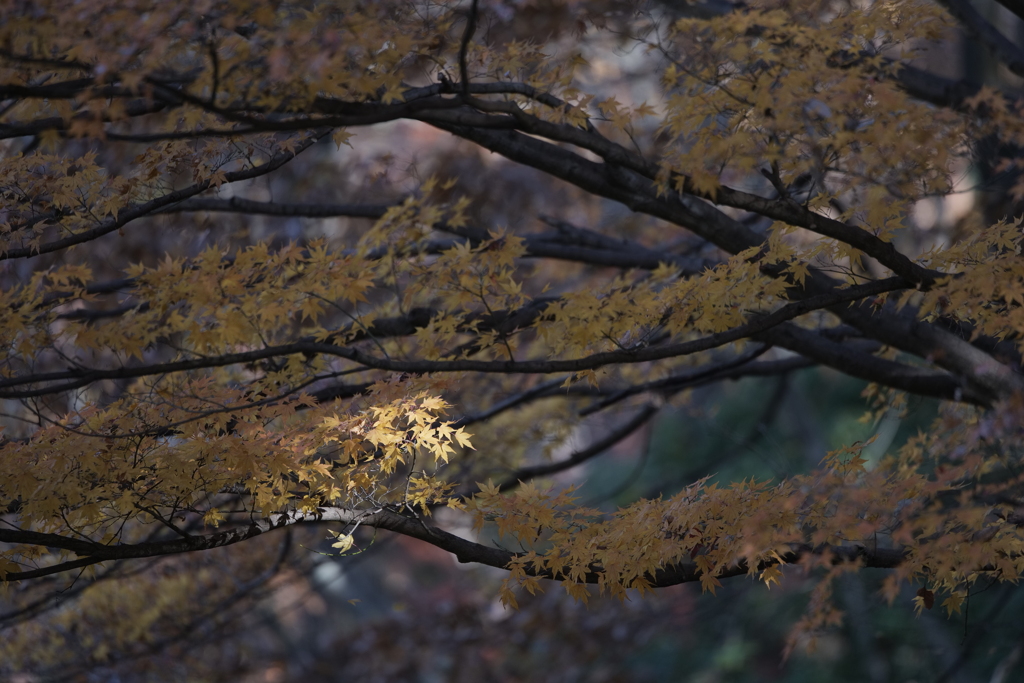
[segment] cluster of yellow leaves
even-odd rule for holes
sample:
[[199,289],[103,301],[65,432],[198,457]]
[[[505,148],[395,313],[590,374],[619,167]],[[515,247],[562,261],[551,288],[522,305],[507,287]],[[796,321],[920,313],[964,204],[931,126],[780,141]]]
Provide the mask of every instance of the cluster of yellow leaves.
[[417,270],[417,286],[407,289],[407,296],[428,296],[440,303],[443,313],[435,317],[428,326],[419,330],[417,336],[428,358],[436,358],[442,355],[445,347],[453,341],[457,333],[471,333],[477,337],[476,345],[483,349],[490,349],[501,343],[501,354],[507,357],[514,351],[516,339],[492,330],[480,331],[481,312],[498,320],[526,304],[529,300],[514,275],[517,268],[516,259],[525,253],[520,237],[498,233],[474,249],[466,242],[443,253],[434,261]]
[[[976,94],[966,100],[965,104],[975,115],[970,122],[972,126],[972,137],[980,140],[990,135],[1001,140],[1007,149],[1019,148],[1024,141],[1024,125],[1022,115],[1024,104],[1021,100],[1012,101],[1005,93],[989,86],[982,86]],[[1020,168],[1020,160],[1015,158],[1002,158],[996,164],[994,171],[998,173],[1011,172]],[[1009,193],[1015,201],[1020,201],[1024,196],[1024,181],[1018,180]]]
[[1001,222],[970,234],[956,244],[931,255],[931,264],[951,274],[920,298],[920,313],[930,319],[942,316],[974,326],[974,336],[985,335],[998,339],[1012,338],[1019,346],[1024,338],[1024,271],[1021,267],[1021,251],[1024,240],[1024,227],[1019,219]]
[[[265,347],[289,338],[287,334],[305,320],[315,322],[325,309],[362,300],[372,282],[361,258],[333,255],[317,244],[304,252],[294,245],[271,253],[264,245],[257,245],[228,258],[224,251],[211,248],[192,260],[167,259],[154,268],[135,267],[128,270],[127,295],[118,305],[120,313],[97,320],[74,315],[75,310],[101,299],[85,291],[91,275],[87,267],[69,266],[37,273],[27,286],[3,291],[4,308],[0,313],[4,346],[19,353],[7,354],[0,375],[13,378],[28,367],[45,361],[48,351],[66,354],[86,366],[120,365],[135,359],[153,361],[157,343],[175,341],[183,358]],[[321,364],[294,356],[291,362],[264,377],[270,386],[277,386],[316,371]]]
[[[155,359],[157,346],[171,341],[181,359],[266,348],[293,340],[299,330],[309,339],[339,344],[373,337],[370,329],[377,315],[399,314],[411,307],[443,304],[442,313],[417,333],[416,339],[436,358],[457,335],[478,337],[477,344],[486,348],[496,342],[495,332],[476,334],[479,323],[517,308],[528,301],[513,276],[517,258],[523,254],[521,239],[500,235],[475,247],[460,243],[438,255],[420,255],[414,250],[418,241],[430,233],[445,209],[411,200],[386,215],[363,239],[355,252],[334,252],[321,241],[302,247],[292,244],[272,251],[262,243],[233,253],[212,247],[191,259],[166,259],[155,267],[135,266],[129,269],[119,302],[86,291],[93,275],[85,266],[66,266],[36,273],[27,284],[3,291],[0,340],[6,347],[20,352],[6,356],[0,375],[13,378],[30,365],[38,368],[50,349],[91,367]],[[294,355],[285,363],[263,367],[262,372],[229,370],[227,377],[261,382],[253,388],[296,385],[325,370],[325,358]],[[394,341],[373,339],[376,347],[388,354],[401,353]],[[115,315],[75,315],[75,311],[92,306],[101,313],[114,306]],[[451,220],[459,221],[460,204],[450,212]]]
[[788,552],[799,552],[801,568],[825,567],[827,571],[794,638],[836,623],[841,616],[829,599],[833,579],[860,566],[855,554],[841,557],[842,549],[897,549],[906,557],[884,582],[884,596],[893,601],[904,581],[920,582],[933,594],[944,593],[943,608],[954,613],[972,586],[981,579],[1014,581],[1024,570],[1024,534],[1020,527],[1020,514],[1005,494],[1022,483],[1013,465],[1020,449],[1017,437],[1022,406],[1017,402],[979,418],[971,409],[949,408],[932,428],[868,471],[859,444],[830,453],[817,472],[775,484],[751,481],[720,487],[703,479],[669,499],[643,500],[610,514],[576,506],[572,491],[546,492],[528,484],[504,496],[488,483],[470,503],[479,527],[492,522],[500,539],[509,539],[519,546],[501,597],[513,605],[517,586],[532,593],[539,588],[537,573],[559,579],[571,594],[586,600],[586,581],[595,582],[599,591],[622,598],[630,588],[644,593],[659,570],[692,566],[705,590],[714,592],[720,581],[715,576],[745,561],[747,572],[768,584],[780,582]]
[[[698,275],[681,279],[672,267],[664,266],[649,274],[630,273],[615,278],[601,288],[567,293],[546,309],[543,322],[536,325],[538,334],[554,354],[576,356],[599,351],[640,348],[662,331],[681,337],[720,332],[748,321],[748,313],[767,313],[780,301],[787,284],[784,279],[768,277],[761,272],[760,260],[755,260],[756,248],[738,254]],[[793,248],[778,239],[764,261],[787,260],[797,254]]]
[[[329,404],[315,405],[306,398],[266,404],[248,392],[223,388],[208,379],[190,379],[177,385],[169,380],[145,395],[118,401],[103,409],[91,407],[35,433],[29,441],[8,441],[0,451],[0,499],[18,502],[16,521],[25,529],[87,537],[104,544],[132,540],[154,522],[172,526],[199,517],[210,526],[233,518],[217,508],[241,495],[243,509],[229,513],[264,516],[291,510],[313,511],[323,505],[407,504],[403,486],[388,481],[399,465],[419,458],[422,467],[444,464],[459,449],[469,447],[468,435],[438,417],[447,408],[444,401],[406,386],[379,386],[375,404],[362,412],[351,406],[343,415]],[[419,472],[412,502],[423,506],[443,499],[446,489],[424,472]],[[15,547],[2,553],[7,561],[43,560],[46,552],[39,548]]]
[[80,217],[77,224],[74,217],[90,213],[89,223],[97,213],[103,218],[123,204],[124,196],[131,188],[122,178],[110,178],[106,170],[97,164],[95,153],[88,153],[80,157],[71,158],[48,155],[37,155],[7,159],[0,170],[0,189],[5,199],[5,209],[0,227],[0,250],[5,252],[14,247],[37,247],[45,230],[52,225],[61,225],[63,232],[74,232],[76,227],[84,222]]
[[457,342],[471,337],[473,350],[486,358],[496,346],[505,357],[514,349],[516,339],[492,329],[481,330],[482,323],[496,324],[530,301],[518,280],[519,260],[525,252],[522,238],[497,230],[475,245],[467,240],[437,254],[420,253],[420,246],[440,222],[452,229],[465,228],[468,200],[462,199],[448,205],[431,202],[429,195],[435,188],[446,189],[451,185],[428,180],[421,189],[423,198],[412,198],[390,211],[360,240],[361,248],[375,259],[376,283],[397,295],[390,308],[382,307],[381,312],[402,312],[419,306],[438,310],[427,325],[418,329],[415,334],[420,356],[431,359],[463,355],[470,347],[458,347]]
[[[267,571],[280,557],[281,543],[279,538],[269,542],[249,544],[240,552],[195,553],[152,562],[146,572],[131,571],[120,573],[109,565],[97,572],[94,567],[87,568],[74,587],[81,589],[86,581],[99,578],[72,599],[62,600],[40,617],[8,625],[0,642],[0,660],[11,670],[41,672],[77,665],[93,670],[145,652],[156,643],[165,643],[195,634],[195,625],[200,620],[209,625],[227,623],[248,605],[239,591],[257,597],[272,573]],[[7,597],[13,597],[23,586],[6,585]]]
[[[708,20],[679,20],[669,43],[656,45],[672,62],[661,77],[668,97],[661,129],[669,141],[662,154],[665,168],[689,175],[696,190],[713,195],[719,183],[737,181],[774,163],[783,182],[810,178],[820,190],[828,172],[827,191],[837,196],[857,185],[896,189],[901,198],[949,188],[946,175],[950,161],[963,142],[964,122],[953,115],[913,100],[898,88],[892,77],[894,51],[905,50],[910,38],[937,37],[947,24],[935,5],[921,2],[871,3],[855,9],[824,10],[816,17],[803,6],[750,12]],[[865,218],[874,229],[884,227],[876,214]]]
[[[198,143],[183,140],[156,143],[135,157],[129,173],[120,175],[99,164],[95,152],[89,151],[76,158],[43,153],[7,158],[0,171],[0,193],[7,201],[0,222],[0,253],[22,250],[36,251],[64,240],[90,234],[90,230],[102,229],[130,208],[167,195],[180,188],[183,177],[198,185],[218,187],[225,181],[225,172],[255,167],[290,145],[290,140],[277,141],[267,136],[255,136],[241,143],[225,139],[208,140]],[[187,123],[177,116],[167,114],[167,126],[171,131]]]
[[532,593],[538,586],[533,573],[538,572],[560,580],[570,594],[584,599],[588,593],[585,582],[595,574],[598,591],[622,598],[628,588],[645,592],[651,588],[650,579],[658,570],[685,563],[695,565],[703,588],[712,592],[721,584],[715,575],[742,558],[767,583],[779,581],[776,571],[768,563],[779,562],[788,542],[798,534],[796,510],[786,501],[791,486],[744,481],[723,489],[702,479],[668,500],[643,500],[609,515],[575,505],[571,490],[556,494],[544,492],[528,484],[508,495],[499,495],[494,487],[485,485],[469,506],[478,516],[478,523],[495,522],[499,536],[514,538],[524,549],[512,562],[510,575],[502,590],[503,599],[514,604],[513,587],[519,584]]

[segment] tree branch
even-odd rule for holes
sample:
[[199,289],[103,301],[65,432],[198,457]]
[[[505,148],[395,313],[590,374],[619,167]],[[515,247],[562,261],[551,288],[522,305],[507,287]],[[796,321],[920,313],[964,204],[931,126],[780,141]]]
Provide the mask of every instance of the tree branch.
[[[42,254],[59,251],[75,245],[87,242],[115,231],[132,221],[143,216],[149,215],[160,209],[202,193],[211,187],[211,180],[204,180],[189,187],[174,191],[147,202],[126,207],[118,212],[117,216],[102,221],[96,227],[56,240],[36,246],[13,249],[0,253],[0,260],[33,257]],[[264,165],[238,171],[225,173],[225,182],[231,183],[263,176],[276,170],[296,157],[330,132],[327,130],[318,132],[297,144],[294,150],[277,154]]]
[[973,37],[987,47],[997,59],[1001,62],[1013,73],[1018,76],[1024,77],[1024,51],[1012,41],[1006,37],[994,26],[990,23],[972,6],[968,0],[939,0],[940,4],[946,8],[967,30]]
[[[771,313],[758,315],[748,322],[725,331],[688,341],[657,346],[597,353],[582,358],[561,360],[485,361],[467,359],[445,360],[399,360],[372,356],[354,348],[316,341],[310,338],[292,343],[236,353],[141,366],[106,369],[83,368],[0,379],[0,398],[25,398],[74,389],[103,379],[123,379],[252,362],[278,356],[302,353],[319,353],[341,357],[366,367],[397,372],[421,373],[470,371],[512,374],[578,372],[597,368],[614,363],[639,363],[696,353],[765,333],[787,321],[812,311],[891,291],[898,291],[906,286],[901,278],[891,278],[845,288],[789,303]],[[66,380],[64,384],[40,389],[14,390],[13,387]],[[826,364],[841,368],[847,367],[844,358],[831,358]],[[788,348],[792,337],[782,335],[777,345]],[[817,359],[813,354],[802,354]]]
[[1014,14],[1024,20],[1024,2],[1021,0],[996,0],[999,4],[1008,9]]
[[[357,524],[390,531],[426,542],[452,554],[462,563],[475,563],[506,570],[517,554],[467,540],[417,519],[411,518],[390,510],[354,510],[342,508],[320,508],[315,513],[289,512],[254,521],[251,525],[217,533],[150,543],[107,545],[91,543],[86,557],[49,568],[53,573],[108,560],[161,556],[227,546],[250,539],[268,532],[302,524],[340,523],[346,526]],[[814,549],[808,546],[796,546],[781,555],[784,562],[793,563],[808,554],[830,554],[835,562],[861,560],[867,567],[894,568],[905,558],[905,551],[898,549],[870,549],[863,546],[828,546]],[[83,542],[58,535],[0,529],[0,543],[27,543],[60,549],[81,548]],[[652,587],[663,587],[700,580],[701,573],[694,562],[683,561],[659,570],[646,577]],[[716,574],[719,579],[749,574],[745,562],[740,560]],[[525,571],[529,575],[552,579],[563,578],[529,565]],[[600,568],[594,568],[584,576],[585,583],[597,583],[601,578]],[[9,573],[6,580],[19,580],[14,573]],[[47,567],[32,572],[48,572]]]
[[577,466],[604,452],[630,435],[650,420],[659,411],[656,406],[649,404],[644,406],[627,422],[607,435],[583,449],[574,452],[564,460],[556,462],[524,467],[516,470],[498,485],[498,490],[504,492],[535,478],[557,473]]

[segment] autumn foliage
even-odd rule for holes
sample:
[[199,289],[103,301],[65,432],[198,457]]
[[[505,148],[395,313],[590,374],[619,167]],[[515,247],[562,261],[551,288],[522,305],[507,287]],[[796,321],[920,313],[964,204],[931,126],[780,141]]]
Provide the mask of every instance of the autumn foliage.
[[[530,8],[496,2],[299,2],[94,0],[75,2],[0,2],[0,260],[0,387],[4,428],[0,456],[0,576],[25,605],[73,573],[97,582],[113,567],[238,544],[287,528],[317,527],[340,554],[359,551],[367,528],[409,536],[469,561],[509,570],[500,598],[511,605],[555,580],[581,601],[595,592],[621,597],[689,581],[712,593],[730,577],[750,574],[770,586],[785,581],[791,565],[821,579],[792,642],[838,622],[833,579],[867,566],[891,570],[882,590],[893,600],[908,581],[918,588],[917,608],[957,611],[977,581],[1017,581],[1024,572],[1021,454],[1024,279],[1021,224],[1012,214],[1024,194],[1024,115],[1011,92],[929,73],[923,53],[965,26],[1013,73],[1024,74],[1024,54],[962,0],[834,3],[812,0],[675,7],[622,2],[568,3],[560,23],[522,29]],[[910,396],[942,401],[933,426],[880,458],[865,458],[863,442],[821,456],[819,467],[781,479],[725,482],[704,478],[612,511],[583,504],[572,484],[574,473],[703,385],[824,366],[865,381],[867,421],[901,412]],[[596,65],[626,50],[642,70],[646,101],[616,93]],[[969,190],[979,195],[979,207],[942,228],[920,227],[920,207]],[[213,589],[220,570],[252,581],[263,569],[239,555],[236,568],[209,566],[167,594]],[[33,667],[27,645],[47,630],[29,623],[0,646],[0,666]],[[392,144],[409,169],[364,164],[360,138]],[[436,519],[441,508],[473,518],[477,539],[451,534]],[[540,199],[515,191],[517,167],[549,179]],[[558,450],[572,434],[591,434],[591,441]]]

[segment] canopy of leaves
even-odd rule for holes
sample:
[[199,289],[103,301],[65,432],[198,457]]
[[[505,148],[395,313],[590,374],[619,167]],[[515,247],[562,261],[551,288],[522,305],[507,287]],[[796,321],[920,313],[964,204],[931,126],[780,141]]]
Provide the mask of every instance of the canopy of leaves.
[[[832,592],[835,579],[864,567],[889,569],[881,591],[893,601],[908,581],[920,588],[915,607],[957,613],[978,582],[1017,581],[1024,571],[1022,472],[1024,285],[1021,222],[1011,214],[1024,195],[1024,118],[1011,90],[941,77],[927,70],[927,48],[966,30],[1012,73],[1024,76],[1024,52],[963,0],[666,5],[623,2],[566,3],[542,12],[528,3],[376,1],[20,2],[0,1],[0,401],[0,576],[21,613],[32,617],[50,592],[83,573],[91,588],[78,611],[27,621],[0,645],[0,672],[43,670],[62,657],[54,623],[117,610],[100,582],[113,571],[155,572],[155,559],[253,542],[271,531],[322,525],[337,554],[354,552],[382,529],[507,572],[499,597],[509,606],[553,580],[582,602],[595,593],[622,598],[689,581],[714,594],[729,577],[748,575],[772,587],[795,565],[819,578],[816,590],[789,643],[796,645],[841,620]],[[935,421],[895,450],[863,441],[816,454],[814,467],[767,478],[720,479],[709,470],[611,510],[581,501],[576,468],[635,435],[668,405],[686,405],[697,387],[748,377],[779,376],[816,365],[865,381],[870,421],[900,414],[910,396],[941,401]],[[154,631],[164,615],[202,594],[229,604],[282,562],[264,543],[230,567],[206,564],[193,575],[172,572],[118,598],[139,615],[87,645],[102,660],[116,643],[181,636]],[[922,211],[968,193],[984,206],[941,224],[923,224]],[[444,530],[445,520],[468,518],[474,532]],[[158,606],[140,600],[146,590],[164,596]]]

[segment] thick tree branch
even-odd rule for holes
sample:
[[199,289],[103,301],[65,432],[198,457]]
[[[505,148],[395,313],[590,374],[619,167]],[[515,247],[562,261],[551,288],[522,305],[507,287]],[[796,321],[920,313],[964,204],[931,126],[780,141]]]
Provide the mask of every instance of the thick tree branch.
[[238,197],[223,199],[207,197],[201,197],[182,201],[153,212],[153,215],[186,212],[216,212],[287,217],[325,218],[330,217],[346,217],[376,219],[383,217],[388,210],[399,205],[395,204],[344,204],[322,203],[289,203],[256,201]]
[[[522,235],[527,252],[525,256],[535,258],[551,258],[603,266],[653,270],[663,263],[675,265],[685,274],[694,274],[714,265],[712,261],[668,252],[658,252],[633,241],[607,237],[558,221],[563,234],[558,236],[534,235]],[[380,219],[393,204],[334,204],[261,202],[234,197],[230,199],[200,198],[187,200],[152,213],[158,214],[199,211],[221,212],[307,218],[346,217]],[[485,229],[455,228],[442,221],[433,227],[438,230],[466,237],[475,243],[490,238]]]
[[[368,368],[411,373],[452,372],[488,372],[509,374],[579,372],[615,363],[638,363],[698,353],[767,332],[787,321],[812,311],[904,288],[905,284],[899,277],[853,286],[789,303],[770,313],[756,315],[748,322],[726,331],[687,341],[650,347],[604,352],[576,359],[559,360],[485,361],[466,359],[430,361],[426,360],[402,360],[375,357],[352,347],[344,347],[307,338],[301,341],[249,351],[142,366],[105,369],[95,368],[78,368],[0,380],[0,398],[25,398],[78,388],[102,379],[124,379],[259,361],[277,356],[304,353],[332,355],[347,359]],[[13,388],[41,382],[66,382],[46,388],[19,390]],[[840,358],[827,363],[842,368],[846,362]],[[788,349],[789,337],[781,337],[787,342],[776,344]],[[813,354],[802,354],[817,359]]]
[[972,36],[988,48],[997,59],[1001,62],[1013,73],[1018,76],[1024,77],[1024,50],[1002,34],[999,30],[985,19],[983,15],[974,8],[968,0],[939,0],[941,5],[945,7],[967,30]]
[[961,337],[937,326],[917,320],[911,311],[898,312],[879,310],[862,304],[830,309],[847,323],[861,330],[868,336],[888,345],[905,350],[927,359],[964,379],[963,391],[982,404],[991,405],[1000,399],[1024,392],[1024,377],[1010,367]]
[[1021,0],[996,0],[999,4],[1008,9],[1014,14],[1024,20],[1024,2]]
[[9,572],[0,576],[0,581],[6,582],[36,579],[59,574],[75,569],[82,568],[106,561],[104,558],[90,557],[86,556],[73,560],[31,570],[26,570],[18,572]]
[[[932,283],[936,275],[927,271],[896,250],[892,244],[884,241],[867,231],[821,215],[793,202],[782,199],[767,199],[722,185],[711,197],[696,190],[684,175],[675,174],[683,180],[684,192],[710,200],[717,204],[740,209],[798,226],[851,245],[876,259],[895,273],[916,284]],[[640,188],[623,171],[631,171],[652,182],[658,178],[661,170],[658,165],[603,137],[566,124],[551,123],[520,112],[515,118],[521,131],[556,141],[570,143],[601,156],[611,168],[615,179],[626,185]],[[419,118],[507,156],[506,150],[514,152],[515,146],[508,144],[509,134],[490,130],[466,130],[463,124],[452,121],[452,112],[435,112]],[[734,253],[759,245],[761,241],[755,233],[732,226],[735,236],[726,239],[729,246],[704,232],[711,228],[706,223],[673,221]],[[535,166],[540,158],[551,155],[549,151],[531,163],[522,157],[510,159]],[[658,196],[656,190],[645,188],[645,194]]]
[[[53,566],[61,571],[108,560],[153,557],[223,547],[251,539],[268,532],[302,524],[338,523],[347,526],[356,524],[390,531],[426,542],[452,554],[462,563],[473,563],[504,569],[516,558],[514,553],[467,540],[436,527],[390,510],[354,510],[342,508],[320,508],[315,513],[289,512],[254,521],[251,525],[212,534],[148,543],[106,545],[81,541],[56,534],[42,534],[18,530],[0,529],[0,543],[26,543],[84,554],[80,559]],[[807,546],[798,546],[781,556],[788,563],[798,562],[803,555],[829,553],[837,561],[861,561],[867,567],[894,568],[905,558],[905,552],[898,549],[872,549],[862,546],[835,546],[813,549]],[[694,562],[683,561],[662,569],[646,577],[652,587],[663,587],[700,580],[701,573]],[[720,578],[747,575],[748,567],[741,560],[716,574]],[[528,565],[526,574],[553,579],[562,578]],[[600,569],[596,568],[585,576],[586,583],[596,583],[601,579]],[[33,576],[9,573],[7,581],[34,577],[34,573],[48,571],[44,568],[32,572]]]
[[786,324],[753,336],[754,339],[793,351],[826,366],[835,368],[848,375],[914,394],[953,401],[965,401],[983,406],[990,405],[989,395],[970,392],[959,377],[943,372],[939,372],[883,359],[826,338],[792,324]]

